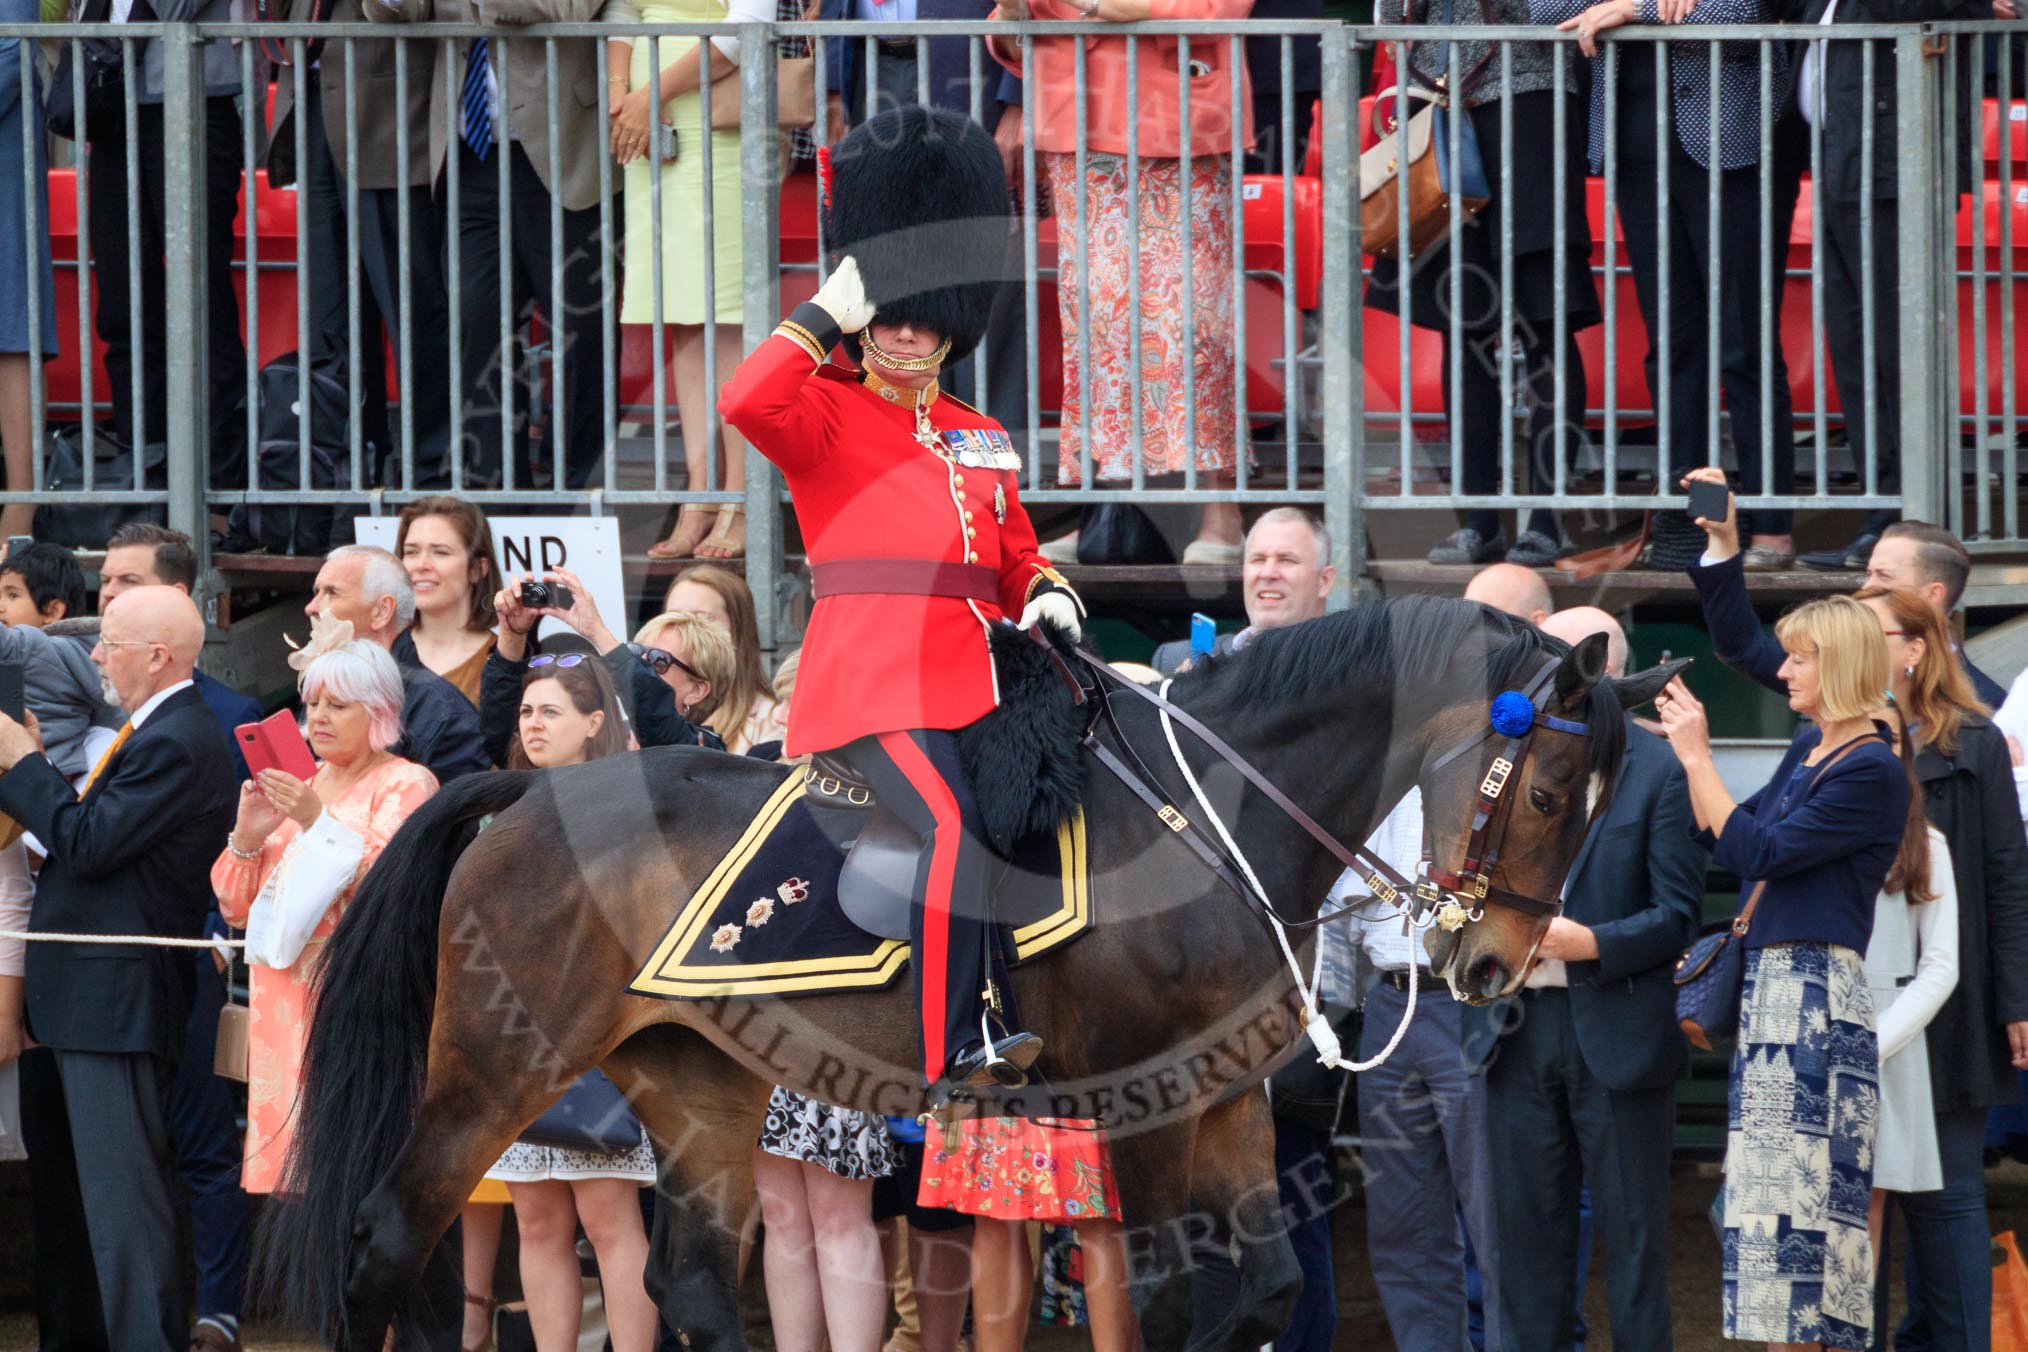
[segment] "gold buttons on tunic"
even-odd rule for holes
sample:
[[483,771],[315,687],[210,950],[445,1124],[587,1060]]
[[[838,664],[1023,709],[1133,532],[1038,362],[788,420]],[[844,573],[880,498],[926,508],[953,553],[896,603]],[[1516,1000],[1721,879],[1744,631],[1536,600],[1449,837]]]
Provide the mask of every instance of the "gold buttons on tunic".
[[971,523],[974,519],[973,514],[970,510],[966,510],[963,515],[966,523]]
[[980,556],[974,551],[967,554],[967,563],[977,563]]
[[964,482],[963,475],[954,473],[952,477],[952,482],[954,486],[962,486]]
[[965,530],[965,535],[968,540],[976,537],[975,528],[968,526]]
[[956,496],[959,501],[963,501],[966,497],[965,491],[959,488],[956,492]]

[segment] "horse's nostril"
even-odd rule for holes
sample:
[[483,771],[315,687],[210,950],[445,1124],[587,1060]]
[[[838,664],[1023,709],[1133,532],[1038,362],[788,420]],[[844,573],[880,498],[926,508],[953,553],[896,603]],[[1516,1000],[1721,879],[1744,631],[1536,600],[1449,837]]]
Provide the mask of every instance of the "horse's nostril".
[[1497,956],[1487,955],[1473,966],[1470,984],[1484,997],[1489,999],[1497,996],[1507,983],[1508,973],[1506,966]]

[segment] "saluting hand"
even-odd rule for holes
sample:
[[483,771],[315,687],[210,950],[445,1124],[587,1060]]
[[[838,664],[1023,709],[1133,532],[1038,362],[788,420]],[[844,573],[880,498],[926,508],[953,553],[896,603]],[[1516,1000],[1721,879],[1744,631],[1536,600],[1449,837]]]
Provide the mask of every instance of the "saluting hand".
[[811,300],[830,315],[845,335],[858,332],[872,321],[877,308],[867,295],[856,259],[848,254],[839,263]]

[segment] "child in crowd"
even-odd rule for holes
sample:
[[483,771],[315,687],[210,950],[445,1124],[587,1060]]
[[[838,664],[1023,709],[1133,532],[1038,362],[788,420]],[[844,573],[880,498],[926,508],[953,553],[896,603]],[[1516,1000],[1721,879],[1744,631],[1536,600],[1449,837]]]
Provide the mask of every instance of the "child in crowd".
[[39,542],[0,562],[0,623],[44,628],[66,618],[87,614],[85,576],[70,551],[53,543]]

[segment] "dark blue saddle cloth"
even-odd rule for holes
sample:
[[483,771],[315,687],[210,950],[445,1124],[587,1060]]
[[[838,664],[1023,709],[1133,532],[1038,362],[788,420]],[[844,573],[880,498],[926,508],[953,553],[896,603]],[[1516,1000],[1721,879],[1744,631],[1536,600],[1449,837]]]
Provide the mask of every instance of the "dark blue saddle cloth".
[[[822,994],[887,987],[908,963],[909,943],[868,932],[849,920],[839,902],[839,883],[848,845],[869,817],[824,806],[797,767],[785,778],[676,914],[654,952],[628,986],[631,994],[689,1000],[742,996]],[[1033,832],[1017,843],[993,897],[994,916],[1005,931],[1014,962],[1025,961],[1075,939],[1093,924],[1084,818],[1078,811],[1050,832]]]

